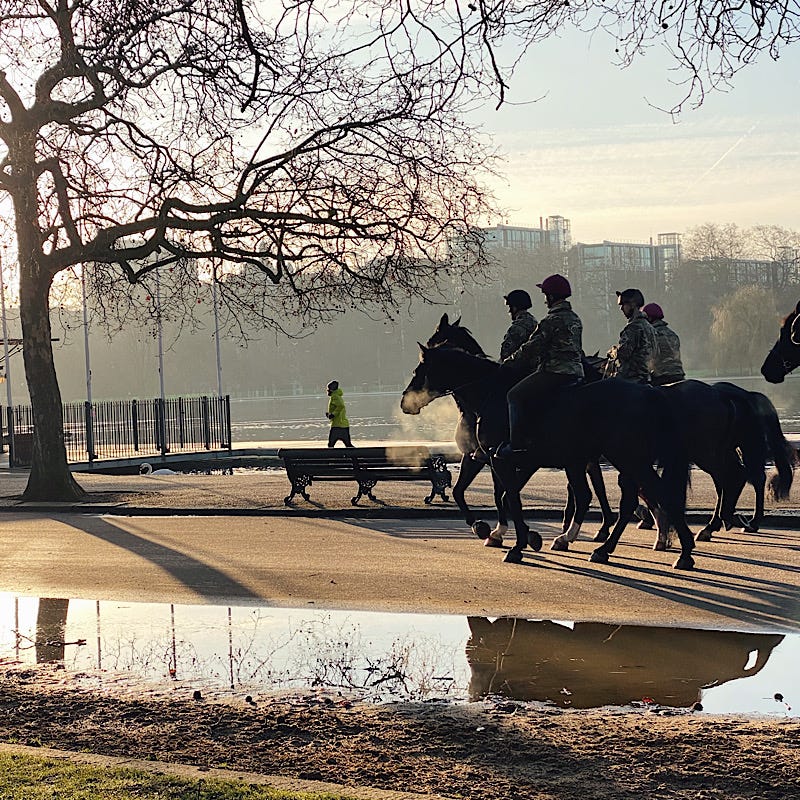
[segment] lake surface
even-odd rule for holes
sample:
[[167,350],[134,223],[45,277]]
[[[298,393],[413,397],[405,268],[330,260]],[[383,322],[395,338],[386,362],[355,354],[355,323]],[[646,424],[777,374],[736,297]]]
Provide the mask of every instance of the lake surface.
[[[452,442],[458,415],[454,402],[450,397],[437,399],[416,416],[404,415],[399,408],[401,389],[370,393],[344,393],[352,438],[356,446],[360,441],[408,440]],[[266,441],[292,440],[326,442],[329,423],[325,416],[327,396],[296,396],[231,400],[232,438],[235,444]],[[776,406],[785,433],[800,432],[800,377],[790,377],[784,384],[773,386],[759,377],[708,379],[708,383],[725,379],[749,390],[765,393]]]

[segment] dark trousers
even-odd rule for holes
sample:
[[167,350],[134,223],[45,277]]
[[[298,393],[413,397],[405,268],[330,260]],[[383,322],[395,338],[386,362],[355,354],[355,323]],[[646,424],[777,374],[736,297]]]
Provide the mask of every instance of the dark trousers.
[[576,376],[544,372],[539,372],[526,377],[510,389],[507,395],[509,417],[510,439],[513,448],[523,445],[527,436],[535,426],[538,418],[542,411],[546,398],[560,387],[578,380]]
[[337,441],[342,441],[346,447],[354,447],[351,441],[349,427],[338,427],[332,426],[329,433],[328,442],[328,447],[334,447]]

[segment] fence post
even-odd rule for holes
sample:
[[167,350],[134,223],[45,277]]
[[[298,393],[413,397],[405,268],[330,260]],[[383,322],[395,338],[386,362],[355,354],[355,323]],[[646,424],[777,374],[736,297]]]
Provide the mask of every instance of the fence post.
[[157,428],[159,439],[159,444],[162,457],[165,456],[168,451],[167,440],[166,412],[165,401],[159,397],[156,401]]
[[201,413],[205,450],[211,450],[211,432],[209,408],[209,399],[206,395],[201,398]]
[[15,448],[14,425],[13,406],[6,407],[9,453],[9,466],[11,467],[15,466]]
[[179,436],[179,442],[182,449],[185,445],[186,438],[185,431],[185,420],[184,399],[182,396],[178,398],[178,414]]
[[92,405],[89,401],[84,401],[84,414],[85,436],[86,446],[88,458],[90,465],[97,456],[95,450]]
[[139,426],[138,403],[138,399],[132,399],[131,404],[132,430],[134,450],[135,452],[139,452]]
[[230,408],[230,395],[226,395],[224,398],[224,414],[225,420],[224,420],[227,448],[230,453],[232,449],[232,432]]

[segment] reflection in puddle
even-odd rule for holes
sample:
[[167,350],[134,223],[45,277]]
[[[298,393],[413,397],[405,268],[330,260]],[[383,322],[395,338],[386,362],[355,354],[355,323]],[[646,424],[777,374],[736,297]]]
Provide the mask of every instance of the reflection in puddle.
[[707,712],[795,714],[790,708],[800,653],[800,636],[621,626],[597,623],[563,623],[514,619],[265,608],[139,604],[0,595],[0,663],[61,662],[69,673],[81,672],[81,681],[106,688],[146,684],[159,689],[187,687],[239,693],[317,688],[345,692],[375,702],[398,700],[476,700],[491,696],[580,708],[650,703],[687,709],[700,700]]

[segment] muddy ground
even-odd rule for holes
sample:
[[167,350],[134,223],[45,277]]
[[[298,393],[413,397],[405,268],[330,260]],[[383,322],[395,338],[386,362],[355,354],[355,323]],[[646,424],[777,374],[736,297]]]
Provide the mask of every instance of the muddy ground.
[[435,703],[372,705],[321,695],[267,696],[225,701],[116,696],[71,687],[63,675],[56,681],[50,668],[12,668],[0,670],[0,738],[7,742],[225,768],[483,800],[502,798],[557,798],[565,800],[596,798],[777,798],[800,797],[800,717],[722,717],[689,710],[654,709],[575,711],[498,700],[462,705]]

